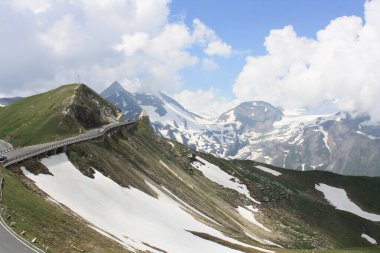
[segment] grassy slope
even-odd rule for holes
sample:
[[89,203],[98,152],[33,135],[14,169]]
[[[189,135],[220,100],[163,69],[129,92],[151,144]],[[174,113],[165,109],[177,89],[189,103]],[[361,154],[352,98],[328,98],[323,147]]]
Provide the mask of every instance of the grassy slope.
[[[360,192],[361,200],[357,202],[362,206],[377,206],[379,196],[376,194],[380,186],[378,178],[363,178],[339,176],[324,172],[307,173],[303,174],[297,171],[285,170],[282,177],[274,177],[267,173],[252,168],[255,163],[250,161],[228,161],[203,154],[199,154],[218,164],[229,173],[239,177],[243,181],[249,185],[254,197],[262,201],[264,197],[270,197],[270,202],[261,206],[264,210],[265,215],[258,218],[279,234],[282,241],[290,247],[350,247],[359,246],[366,247],[370,244],[359,236],[365,232],[380,241],[380,226],[351,214],[336,210],[324,200],[322,194],[314,189],[314,184],[322,182],[339,187],[344,187],[349,192]],[[233,233],[233,222],[226,217],[231,215],[229,205],[235,207],[242,204],[242,200],[231,192],[223,190],[219,191],[217,185],[206,184],[197,171],[187,172],[188,160],[184,159],[187,151],[184,146],[177,144],[174,152],[170,151],[170,147],[165,140],[154,137],[152,133],[139,127],[137,131],[129,131],[127,137],[128,141],[119,140],[121,137],[106,139],[104,143],[85,143],[77,146],[70,151],[70,157],[80,168],[84,169],[89,166],[102,170],[107,175],[125,185],[132,185],[143,190],[143,186],[139,185],[138,180],[131,180],[132,176],[141,173],[156,181],[190,203],[194,203],[197,208],[220,223],[230,228],[229,232]],[[173,167],[174,171],[198,190],[194,192],[172,175],[167,174],[156,167],[159,159]],[[216,200],[215,209],[204,203]],[[226,203],[219,206],[218,198],[222,198]],[[129,172],[129,176],[123,179],[119,176]],[[360,185],[366,185],[361,190]],[[235,231],[237,238],[239,233]],[[289,191],[288,195],[283,193]]]
[[120,112],[116,107],[102,98],[95,92],[88,87],[82,84],[69,84],[47,92],[22,99],[0,110],[0,117],[1,121],[0,128],[0,139],[4,139],[11,143],[14,147],[42,143],[60,139],[79,134],[79,129],[85,129],[94,128],[115,121]]
[[[128,252],[112,240],[106,238],[87,226],[85,222],[65,211],[53,203],[44,199],[39,195],[21,182],[18,175],[2,168],[1,173],[4,178],[4,196],[1,204],[4,208],[2,215],[9,226],[12,221],[16,221],[16,225],[13,229],[19,234],[23,231],[26,231],[24,238],[30,241],[34,238],[38,238],[36,246],[43,249],[49,248],[48,252],[76,252],[71,245],[73,245],[88,252]],[[11,218],[7,219],[10,214]]]
[[8,139],[15,147],[29,144],[33,144],[51,141],[53,136],[57,138],[66,137],[78,132],[78,129],[66,129],[59,127],[61,121],[63,116],[62,111],[71,103],[71,99],[79,85],[74,84],[72,85],[66,85],[50,91],[23,99],[20,100],[0,110],[0,118],[2,123],[0,125],[0,139]]
[[[82,172],[87,174],[89,166],[95,168],[121,185],[128,187],[132,186],[154,196],[156,196],[144,182],[147,178],[169,190],[180,198],[224,226],[224,228],[220,228],[224,232],[232,237],[254,245],[260,245],[246,236],[242,230],[244,223],[242,218],[235,210],[238,204],[243,205],[242,197],[234,191],[229,190],[212,183],[199,172],[189,168],[189,160],[183,152],[188,149],[179,144],[174,151],[167,140],[157,137],[154,132],[143,124],[139,124],[140,127],[122,131],[110,138],[106,137],[104,141],[82,143],[71,147],[68,151],[69,158]],[[261,231],[257,231],[257,227],[252,225],[245,228],[254,233],[260,235]],[[212,226],[216,226],[198,215],[197,218]],[[172,172],[160,164],[160,160],[170,167]]]
[[[311,245],[319,246],[314,238],[320,237],[325,238],[326,242],[333,241],[336,247],[352,247],[369,245],[366,241],[359,236],[363,233],[367,233],[378,241],[380,241],[380,223],[376,224],[365,219],[356,216],[350,213],[337,210],[327,203],[322,193],[314,189],[315,184],[320,183],[325,183],[332,186],[344,188],[352,200],[367,211],[371,211],[376,213],[380,213],[379,204],[380,178],[358,177],[353,177],[338,175],[332,173],[317,171],[304,173],[299,171],[278,169],[272,166],[269,166],[282,172],[283,176],[275,177],[265,172],[254,168],[255,162],[251,161],[227,161],[207,155],[205,155],[227,171],[235,173],[250,186],[250,190],[257,199],[263,201],[264,197],[268,197],[270,201],[262,206],[267,209],[266,212],[271,214],[268,222],[275,221],[280,221],[287,226],[285,232],[289,234],[293,234],[296,239],[298,238],[297,247],[301,246],[308,247]],[[273,222],[273,226],[277,227],[282,226],[276,222]]]
[[[244,199],[233,191],[228,190],[210,182],[200,172],[191,169],[186,155],[192,152],[176,142],[174,150],[166,140],[158,137],[147,127],[141,124],[136,128],[116,132],[111,136],[100,140],[83,143],[73,146],[68,151],[69,157],[84,174],[91,175],[90,167],[94,167],[123,186],[133,186],[155,196],[154,192],[143,182],[147,178],[167,188],[176,195],[224,226],[223,231],[233,237],[249,243],[256,243],[244,235],[242,228],[261,236],[261,231],[254,226],[247,226],[233,209],[240,205],[244,205]],[[270,198],[270,202],[261,204],[261,215],[256,218],[268,226],[274,233],[265,237],[276,235],[271,240],[291,247],[304,248],[311,248],[323,245],[348,248],[355,246],[363,246],[359,249],[320,251],[315,252],[376,252],[379,248],[365,248],[370,245],[359,236],[364,231],[375,238],[380,239],[380,226],[350,214],[336,210],[325,202],[320,193],[314,190],[314,183],[324,182],[333,185],[344,182],[344,186],[351,186],[348,191],[356,192],[362,184],[375,190],[361,193],[362,200],[371,199],[377,200],[377,179],[363,178],[349,177],[335,176],[325,172],[304,173],[284,170],[282,177],[274,177],[269,174],[253,168],[254,162],[248,161],[228,161],[199,153],[229,173],[233,173],[248,185],[254,197],[262,201],[264,196]],[[36,234],[51,244],[60,245],[55,228],[60,228],[59,235],[63,235],[66,247],[73,240],[70,236],[73,227],[79,229],[81,223],[73,218],[70,226],[65,226],[68,217],[72,217],[34,193],[17,180],[17,175],[6,172],[7,181],[14,182],[14,188],[6,185],[9,192],[20,191],[27,196],[5,199],[6,207],[20,216],[14,216],[28,221],[27,228],[18,228],[18,232],[24,229]],[[41,217],[45,215],[52,219],[51,229],[41,232]],[[94,241],[83,237],[74,242],[81,247],[87,247],[80,242],[86,241],[88,248]],[[279,252],[311,252],[311,250],[275,250]],[[175,173],[169,171],[159,164],[159,160],[164,161]],[[367,201],[361,201],[362,206],[373,206],[375,211],[377,205]],[[55,212],[60,212],[66,218],[55,218]],[[289,191],[288,197],[279,197],[285,191]],[[101,248],[111,242],[106,240]],[[93,232],[87,230],[89,238]],[[32,199],[33,205],[26,199]],[[48,210],[55,208],[53,212]],[[42,213],[40,217],[35,216]]]

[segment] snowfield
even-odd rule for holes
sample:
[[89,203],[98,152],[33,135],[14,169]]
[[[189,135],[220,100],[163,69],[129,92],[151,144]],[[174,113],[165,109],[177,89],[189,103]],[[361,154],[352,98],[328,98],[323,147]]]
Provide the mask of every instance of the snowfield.
[[255,167],[263,171],[271,174],[275,176],[279,176],[283,174],[275,170],[259,165],[256,165]]
[[322,183],[314,185],[316,186],[314,187],[319,191],[323,193],[326,200],[327,200],[337,209],[349,212],[366,219],[373,221],[380,221],[380,215],[371,213],[369,213],[363,210],[357,205],[350,200],[345,190],[327,185]]
[[198,156],[197,155],[196,159],[201,162],[193,162],[193,166],[197,169],[201,171],[204,175],[206,177],[212,181],[227,188],[233,189],[234,190],[244,195],[249,199],[258,204],[260,204],[260,202],[256,200],[251,197],[246,185],[242,183],[241,183],[239,179],[230,175],[217,166],[209,162]]
[[99,172],[95,170],[94,180],[81,174],[68,159],[65,153],[41,160],[53,175],[34,175],[22,167],[23,173],[29,178],[34,181],[37,186],[56,201],[66,206],[89,222],[93,228],[113,236],[127,248],[131,250],[144,250],[152,252],[161,252],[153,247],[172,253],[191,253],[195,252],[210,253],[236,253],[240,252],[196,236],[187,231],[194,231],[208,234],[229,242],[268,253],[273,251],[249,245],[228,237],[217,230],[198,221],[186,211],[189,207],[171,197],[169,192],[165,193],[165,189],[160,190],[155,186],[146,182],[160,197],[155,198],[133,187],[127,188],[122,187]]
[[362,234],[361,237],[365,239],[372,244],[377,244],[377,241],[373,238],[366,234]]

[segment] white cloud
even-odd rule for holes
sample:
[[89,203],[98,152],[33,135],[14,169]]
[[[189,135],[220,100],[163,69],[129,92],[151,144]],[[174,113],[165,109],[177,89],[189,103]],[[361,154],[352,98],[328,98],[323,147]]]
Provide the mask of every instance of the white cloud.
[[143,33],[137,32],[137,33],[130,35],[129,34],[122,36],[122,42],[114,47],[115,49],[119,51],[123,51],[126,56],[130,56],[135,54],[137,51],[142,49],[147,45],[149,40],[149,36],[147,33]]
[[34,1],[18,0],[6,0],[0,2],[0,22],[2,27],[0,31],[0,65],[0,82],[2,86],[2,92],[8,94],[16,94],[23,90],[33,91],[50,89],[62,84],[76,81],[79,74],[82,81],[89,84],[99,91],[114,80],[125,81],[134,89],[145,90],[161,90],[171,93],[178,92],[182,86],[181,70],[196,65],[204,55],[195,54],[192,48],[197,47],[204,49],[212,42],[221,40],[212,29],[208,27],[198,19],[194,19],[192,26],[185,25],[182,21],[170,22],[168,18],[170,0],[80,0],[76,1],[68,0],[56,1],[38,0]]
[[210,56],[219,56],[228,57],[231,55],[232,51],[232,47],[228,44],[220,39],[216,34],[215,31],[208,27],[204,24],[198,19],[194,19],[193,22],[194,31],[193,32],[193,36],[194,40],[198,42],[202,45],[204,46],[204,53]]
[[10,2],[12,3],[10,4],[15,8],[24,11],[26,10],[31,11],[37,14],[40,13],[44,12],[51,6],[48,0],[32,0],[34,1],[26,0],[14,0]]
[[207,47],[204,51],[207,55],[213,56],[216,55],[225,57],[229,57],[231,54],[232,50],[231,46],[219,40],[217,40],[209,43]]
[[125,56],[124,61],[130,66],[130,70],[143,75],[145,79],[140,79],[140,88],[143,90],[168,90],[175,91],[179,89],[181,82],[181,78],[178,72],[181,69],[198,63],[198,58],[192,55],[185,49],[193,44],[192,36],[185,24],[167,24],[160,33],[153,37],[144,33],[136,33],[132,35],[124,35],[121,43],[115,46],[116,50],[124,52]]
[[214,41],[218,39],[217,34],[216,36],[215,31],[210,28],[203,23],[198,19],[194,19],[193,22],[193,34],[194,40],[199,42],[203,45],[207,44],[210,41]]
[[205,70],[214,70],[219,68],[219,66],[217,62],[210,58],[204,58],[202,61],[202,65]]
[[238,101],[232,101],[220,95],[216,89],[210,88],[212,89],[205,90],[199,89],[194,91],[185,89],[178,93],[173,96],[175,99],[187,109],[200,115],[207,118],[214,118],[218,116],[222,112],[232,107],[237,105],[236,102]]
[[366,112],[370,114],[373,120],[380,121],[380,114],[377,108],[380,108],[380,72],[378,68],[380,63],[380,0],[366,1],[365,8],[365,17],[364,21],[359,17],[353,16],[336,18],[326,27],[318,32],[316,39],[307,38],[298,36],[291,25],[279,30],[272,30],[264,42],[268,53],[263,56],[253,56],[247,57],[245,66],[235,81],[233,91],[239,100],[265,100],[279,106],[287,108],[297,108],[305,106],[314,106],[328,99],[335,99],[340,109],[360,113]]

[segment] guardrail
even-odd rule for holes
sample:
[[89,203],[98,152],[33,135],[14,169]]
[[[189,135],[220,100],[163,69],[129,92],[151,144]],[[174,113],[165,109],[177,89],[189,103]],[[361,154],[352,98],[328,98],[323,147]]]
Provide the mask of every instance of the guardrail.
[[[7,162],[2,165],[5,167],[7,167],[18,162],[25,160],[30,158],[50,151],[56,149],[69,145],[98,138],[104,135],[108,131],[115,128],[136,123],[138,121],[129,121],[125,122],[110,124],[103,128],[99,128],[96,132],[92,133],[82,134],[78,136],[72,137],[62,140],[43,144],[39,144],[31,146],[23,147],[26,149],[37,146],[41,146],[43,147],[30,151],[25,151],[25,153],[9,158],[8,158]],[[12,150],[8,152],[16,151],[15,149]]]

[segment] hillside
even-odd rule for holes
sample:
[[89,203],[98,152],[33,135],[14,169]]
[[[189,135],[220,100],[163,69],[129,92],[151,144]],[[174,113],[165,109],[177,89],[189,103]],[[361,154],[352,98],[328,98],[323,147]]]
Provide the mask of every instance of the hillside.
[[[69,239],[65,226],[61,227],[61,221],[57,220],[50,224],[41,221],[45,217],[35,216],[36,211],[53,205],[68,215],[66,207],[97,228],[93,233],[106,233],[117,242],[130,250],[138,249],[148,252],[234,252],[273,252],[291,252],[295,249],[332,248],[358,248],[374,252],[379,249],[360,236],[364,234],[380,242],[380,224],[351,213],[335,209],[324,197],[321,191],[316,189],[316,185],[323,184],[344,189],[351,200],[367,212],[380,214],[380,178],[342,176],[326,172],[300,172],[281,169],[251,161],[225,160],[201,153],[195,153],[179,143],[171,142],[158,136],[143,123],[133,127],[113,130],[112,134],[101,139],[72,146],[67,150],[67,157],[63,154],[38,162],[32,161],[12,167],[11,172],[5,172],[6,178],[20,179],[24,185],[17,183],[17,190],[44,200],[34,207],[23,199],[13,199],[9,188],[4,198],[5,215],[12,214],[12,220],[17,221],[17,231],[27,230],[40,239],[40,243],[47,245],[55,252],[70,252]],[[91,249],[92,239],[87,239],[86,244],[77,240],[75,245],[86,250]],[[61,236],[58,243],[54,238]],[[67,181],[72,182],[68,188]]]
[[51,141],[77,134],[82,131],[119,120],[120,116],[120,111],[114,106],[110,104],[103,99],[95,92],[83,84],[72,84],[65,85],[53,90],[19,100],[0,110],[0,117],[2,124],[0,124],[0,138],[9,142],[15,147]]

